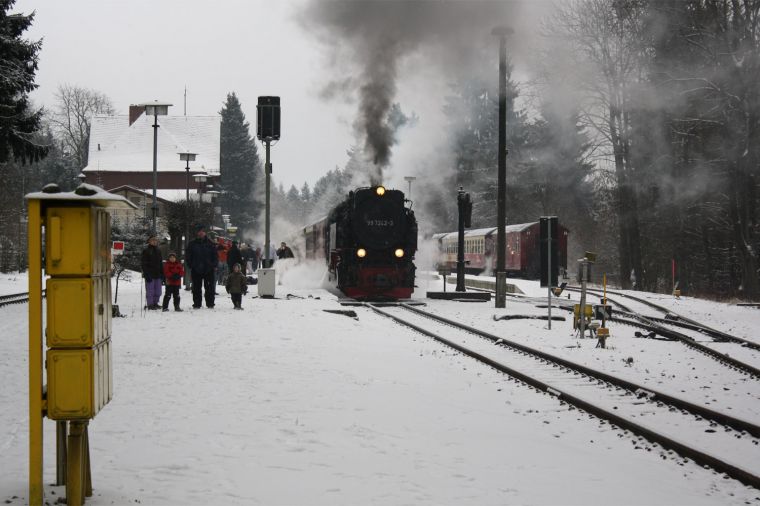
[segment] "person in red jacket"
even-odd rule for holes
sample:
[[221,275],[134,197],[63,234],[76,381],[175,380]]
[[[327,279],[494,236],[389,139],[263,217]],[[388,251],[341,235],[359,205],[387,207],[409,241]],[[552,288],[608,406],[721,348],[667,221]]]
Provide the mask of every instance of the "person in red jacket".
[[165,281],[165,294],[162,305],[164,312],[168,311],[169,300],[173,295],[174,299],[174,308],[178,313],[183,310],[179,307],[180,301],[180,288],[184,274],[184,269],[181,262],[177,262],[177,257],[174,252],[170,252],[167,260],[163,266],[163,270]]

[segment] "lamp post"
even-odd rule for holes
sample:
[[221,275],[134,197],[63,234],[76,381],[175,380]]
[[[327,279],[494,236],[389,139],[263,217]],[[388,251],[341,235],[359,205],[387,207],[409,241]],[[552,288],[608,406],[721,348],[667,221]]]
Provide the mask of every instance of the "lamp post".
[[499,58],[499,115],[498,164],[497,205],[497,248],[496,287],[495,308],[502,308],[506,307],[506,270],[505,266],[506,248],[506,237],[505,233],[506,219],[506,157],[507,153],[506,142],[506,37],[514,32],[510,27],[501,26],[493,29],[491,34],[498,37],[500,41]]
[[204,172],[205,173],[200,173],[193,175],[193,178],[198,185],[199,202],[203,201],[202,200],[203,187],[205,182],[206,182],[208,175]]
[[181,161],[186,161],[186,202],[190,203],[189,202],[189,194],[190,174],[190,170],[189,163],[196,160],[197,153],[186,152],[182,152],[178,153]]
[[230,215],[228,214],[221,214],[222,218],[224,227],[225,234],[226,234],[228,226],[230,222]]
[[216,202],[216,197],[218,197],[221,192],[213,189],[205,191],[205,193],[210,196],[212,207],[212,218],[211,227],[213,230],[217,209],[215,206]]
[[407,199],[411,201],[411,194],[412,182],[416,180],[416,176],[406,176],[405,175],[404,180],[408,182],[408,192]]
[[156,222],[158,213],[157,194],[157,149],[158,115],[168,115],[168,107],[174,105],[169,103],[155,101],[151,103],[138,104],[134,106],[130,106],[130,126],[133,122],[133,113],[137,112],[135,119],[143,112],[149,116],[154,116],[154,122],[153,127],[154,131],[153,140],[153,164],[152,207],[152,232],[156,234]]
[[190,174],[190,169],[189,164],[191,161],[195,161],[197,153],[186,152],[178,153],[181,161],[186,161],[186,196],[185,219],[185,234],[182,246],[184,251],[185,251],[190,240],[189,235],[190,226],[189,221],[189,196]]

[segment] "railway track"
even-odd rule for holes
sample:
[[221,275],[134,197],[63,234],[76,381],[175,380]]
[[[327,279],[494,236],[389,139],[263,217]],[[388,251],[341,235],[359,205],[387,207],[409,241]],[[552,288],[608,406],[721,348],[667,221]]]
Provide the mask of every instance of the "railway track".
[[[15,304],[26,303],[29,299],[29,295],[28,291],[23,293],[12,294],[6,295],[0,295],[0,307]],[[45,290],[42,290],[42,295],[44,299],[45,296]]]
[[364,303],[366,307],[405,326],[432,338],[491,367],[575,407],[658,444],[667,449],[760,490],[760,426],[748,421],[686,401],[638,384],[551,355],[402,303]]
[[[760,369],[703,344],[690,336],[667,327],[666,325],[679,327],[711,337],[716,342],[732,342],[751,349],[760,350],[760,344],[716,330],[674,313],[663,307],[640,298],[607,290],[607,292],[625,296],[665,313],[665,317],[654,317],[642,315],[616,299],[607,296],[607,300],[619,308],[618,314],[625,317],[615,316],[608,321],[636,327],[651,333],[657,334],[668,340],[680,341],[685,345],[709,357],[722,365],[742,372],[760,380]],[[555,304],[561,309],[573,312],[573,304],[568,304],[557,298]],[[525,302],[546,303],[546,298],[516,297]],[[602,299],[603,291],[587,288],[587,292]],[[579,292],[581,288],[575,287],[566,287],[565,290]],[[496,291],[485,288],[475,288],[480,291]]]
[[[760,369],[703,344],[690,336],[667,327],[666,325],[676,326],[706,335],[719,342],[733,342],[752,349],[760,350],[760,345],[744,339],[724,333],[696,323],[676,320],[670,318],[645,316],[635,311],[613,298],[607,296],[607,300],[622,309],[617,313],[625,317],[615,317],[610,320],[619,323],[635,326],[662,336],[668,339],[680,341],[685,345],[713,359],[724,366],[740,371],[760,380]],[[595,290],[586,290],[598,297],[602,298],[602,292]],[[660,310],[669,313],[666,309],[651,303]],[[569,291],[579,291],[581,290],[570,286]],[[643,299],[635,298],[640,303]]]
[[[752,349],[760,350],[760,344],[746,339],[723,332],[691,319],[677,313],[665,307],[639,297],[620,292],[607,290],[607,294],[611,293],[616,296],[627,298],[654,309],[662,313],[663,317],[646,317],[651,321],[666,325],[674,326],[698,332],[708,336],[719,342],[733,342]],[[587,292],[592,293],[598,296],[604,292],[594,289],[587,289]],[[635,312],[619,302],[615,303],[629,312]],[[566,287],[574,291],[579,291],[578,287]]]

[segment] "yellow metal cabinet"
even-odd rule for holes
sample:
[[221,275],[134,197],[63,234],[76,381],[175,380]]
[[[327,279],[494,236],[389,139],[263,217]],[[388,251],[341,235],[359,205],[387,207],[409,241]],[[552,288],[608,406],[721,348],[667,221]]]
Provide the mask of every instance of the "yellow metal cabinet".
[[47,274],[54,276],[90,276],[105,274],[110,268],[110,221],[107,212],[101,209],[90,207],[50,207],[46,211],[45,261]]
[[47,347],[67,347],[90,347],[110,337],[111,323],[110,281],[106,275],[89,278],[51,278],[46,281],[47,315],[46,341]]
[[48,384],[47,405],[47,416],[54,420],[84,420],[92,418],[110,401],[112,395],[111,378],[111,364],[110,339],[93,348],[83,349],[49,349],[46,354],[46,360]]

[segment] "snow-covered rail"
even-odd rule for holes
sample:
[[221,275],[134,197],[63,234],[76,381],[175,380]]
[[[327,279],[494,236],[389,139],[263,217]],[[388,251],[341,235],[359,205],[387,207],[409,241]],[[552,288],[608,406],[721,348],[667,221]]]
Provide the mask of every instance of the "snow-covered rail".
[[[612,291],[607,290],[607,293],[626,298],[661,312],[664,316],[660,318],[656,317],[647,317],[652,321],[696,331],[702,334],[707,335],[718,341],[727,341],[741,344],[743,346],[760,350],[760,344],[743,338],[726,333],[686,317],[675,312],[670,309],[642,298],[622,292]],[[587,289],[590,293],[601,294],[601,290]]]
[[657,391],[522,345],[402,303],[393,305],[365,304],[374,311],[426,335],[471,357],[576,407],[693,460],[699,464],[708,466],[753,487],[760,488],[760,426],[750,422]]
[[[15,304],[24,303],[28,302],[29,298],[28,291],[23,293],[12,294],[6,295],[0,295],[0,307]],[[45,289],[42,292],[43,298],[45,295]]]

